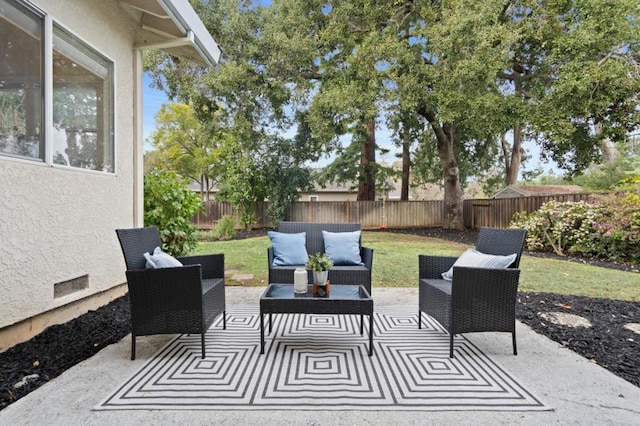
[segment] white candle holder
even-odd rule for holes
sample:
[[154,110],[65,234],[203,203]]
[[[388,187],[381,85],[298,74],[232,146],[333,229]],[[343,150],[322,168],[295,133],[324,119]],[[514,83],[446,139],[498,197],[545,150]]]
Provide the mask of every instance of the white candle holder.
[[299,294],[307,292],[308,288],[307,277],[307,273],[306,269],[302,268],[296,268],[294,272],[294,292]]

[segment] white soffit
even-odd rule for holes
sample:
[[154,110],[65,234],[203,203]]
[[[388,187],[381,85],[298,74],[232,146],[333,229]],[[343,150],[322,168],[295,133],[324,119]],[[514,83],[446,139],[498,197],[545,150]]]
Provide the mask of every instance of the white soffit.
[[221,51],[219,47],[187,0],[119,0],[120,4],[139,22],[143,31],[143,41],[135,47],[145,50],[150,49],[161,49],[171,55],[188,59],[201,64],[212,66],[220,61]]

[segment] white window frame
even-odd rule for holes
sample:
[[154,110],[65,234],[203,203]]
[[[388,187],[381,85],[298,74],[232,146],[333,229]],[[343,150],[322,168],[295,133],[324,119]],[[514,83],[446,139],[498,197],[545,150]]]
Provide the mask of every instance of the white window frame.
[[[116,115],[117,108],[116,101],[116,63],[112,58],[106,55],[85,39],[39,8],[27,0],[13,0],[43,19],[42,35],[42,107],[42,128],[40,132],[44,132],[44,154],[33,158],[8,155],[0,152],[0,160],[15,161],[36,165],[42,165],[69,170],[110,175],[115,175],[117,170]],[[106,141],[111,143],[112,171],[97,170],[54,163],[53,158],[54,149],[53,144],[53,99],[54,95],[53,88],[53,30],[54,24],[70,34],[88,47],[111,63],[111,74],[110,78],[111,94],[110,127],[110,131],[105,130]]]
[[319,196],[317,195],[309,195],[309,202],[318,202],[319,200]]

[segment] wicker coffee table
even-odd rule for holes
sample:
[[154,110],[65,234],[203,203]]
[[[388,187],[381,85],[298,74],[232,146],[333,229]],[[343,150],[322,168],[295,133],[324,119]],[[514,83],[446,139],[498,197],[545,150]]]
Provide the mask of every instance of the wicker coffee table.
[[331,284],[329,296],[319,297],[312,295],[312,288],[310,284],[306,294],[294,294],[293,284],[269,284],[260,300],[261,355],[263,354],[265,345],[264,315],[269,313],[269,334],[272,330],[272,313],[327,314],[360,314],[360,334],[363,335],[364,314],[369,316],[369,342],[368,355],[372,357],[373,351],[373,299],[363,286],[353,285]]

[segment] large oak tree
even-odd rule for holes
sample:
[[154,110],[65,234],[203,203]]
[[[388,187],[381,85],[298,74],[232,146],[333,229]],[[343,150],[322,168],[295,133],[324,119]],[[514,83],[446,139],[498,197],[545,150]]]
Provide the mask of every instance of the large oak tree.
[[[574,174],[599,157],[604,139],[616,143],[638,124],[639,3],[634,0],[517,0],[511,1],[343,0],[339,1],[275,0],[267,7],[227,0],[193,3],[224,49],[227,62],[205,75],[187,69],[180,61],[166,60],[152,69],[167,80],[166,88],[176,93],[201,93],[226,107],[239,131],[242,146],[270,141],[262,136],[270,130],[285,132],[298,119],[298,142],[312,160],[337,149],[342,136],[352,135],[340,167],[346,177],[350,168],[359,171],[359,199],[370,199],[376,190],[375,127],[385,118],[403,147],[419,145],[422,159],[438,159],[432,170],[439,170],[445,193],[445,227],[462,228],[462,187],[467,176],[501,164],[508,184],[516,180],[523,154],[522,142],[527,138],[538,142],[546,155]],[[353,167],[354,153],[359,152],[360,165]]]

